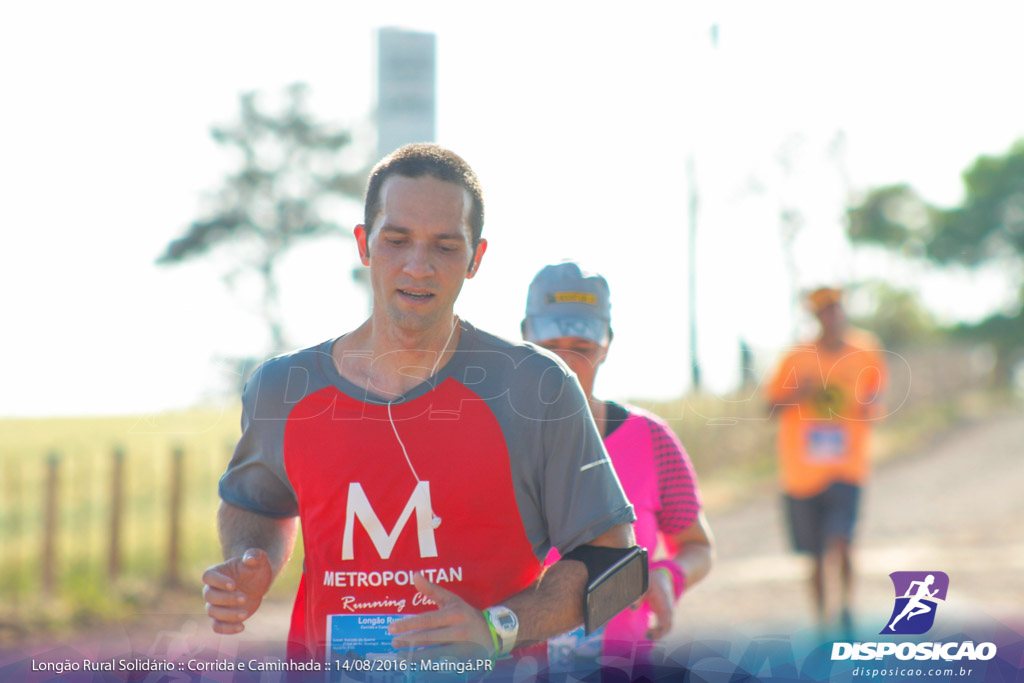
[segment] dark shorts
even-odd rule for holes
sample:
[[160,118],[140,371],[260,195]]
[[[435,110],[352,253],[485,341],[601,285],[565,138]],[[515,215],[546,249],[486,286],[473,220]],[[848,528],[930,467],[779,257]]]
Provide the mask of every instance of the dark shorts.
[[795,551],[819,555],[823,554],[829,542],[834,539],[851,540],[856,521],[861,487],[843,482],[835,482],[820,494],[807,498],[797,498],[784,494],[786,513],[788,519],[791,542]]

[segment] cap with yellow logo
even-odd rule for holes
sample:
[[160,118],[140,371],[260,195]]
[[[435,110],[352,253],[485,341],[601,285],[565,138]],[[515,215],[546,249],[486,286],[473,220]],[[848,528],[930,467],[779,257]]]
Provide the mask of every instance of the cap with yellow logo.
[[607,344],[610,338],[610,292],[606,280],[600,275],[583,271],[576,262],[568,261],[544,267],[534,278],[529,287],[526,311],[526,317],[523,322],[523,334],[527,341],[538,343],[561,337],[581,337],[602,345]]
[[839,289],[832,287],[820,287],[807,294],[807,302],[808,306],[813,313],[817,313],[832,305],[841,303],[842,293]]

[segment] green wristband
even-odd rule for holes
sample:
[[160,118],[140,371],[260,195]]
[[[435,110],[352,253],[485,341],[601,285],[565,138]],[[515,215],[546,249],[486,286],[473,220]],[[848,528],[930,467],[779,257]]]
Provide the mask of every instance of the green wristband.
[[494,658],[496,659],[500,656],[501,650],[501,644],[495,628],[491,620],[489,610],[486,609],[482,611],[494,644]]
[[655,570],[656,572],[660,572],[668,578],[670,587],[672,587],[672,591],[674,596],[675,590],[675,578],[672,573],[668,568],[664,567],[658,567]]

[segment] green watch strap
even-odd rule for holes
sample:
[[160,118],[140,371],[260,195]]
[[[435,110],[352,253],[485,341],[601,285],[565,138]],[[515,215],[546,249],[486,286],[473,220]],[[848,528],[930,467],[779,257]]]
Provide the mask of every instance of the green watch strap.
[[501,653],[501,644],[500,639],[492,622],[489,610],[486,609],[482,611],[494,644],[494,658],[497,659]]

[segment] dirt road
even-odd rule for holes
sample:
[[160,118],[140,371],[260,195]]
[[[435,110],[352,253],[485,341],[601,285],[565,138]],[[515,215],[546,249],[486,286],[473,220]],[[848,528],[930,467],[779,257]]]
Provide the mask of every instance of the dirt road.
[[[1024,414],[1001,416],[960,427],[925,449],[879,466],[865,491],[858,534],[857,567],[859,577],[856,616],[858,629],[878,633],[892,608],[893,590],[888,573],[903,570],[940,570],[950,576],[949,597],[940,617],[986,615],[1024,626]],[[763,633],[791,633],[810,626],[811,603],[806,587],[807,560],[790,553],[784,538],[777,492],[768,490],[734,509],[708,512],[717,541],[718,560],[709,577],[681,601],[672,638],[697,638],[720,629],[741,630],[753,636]]]

